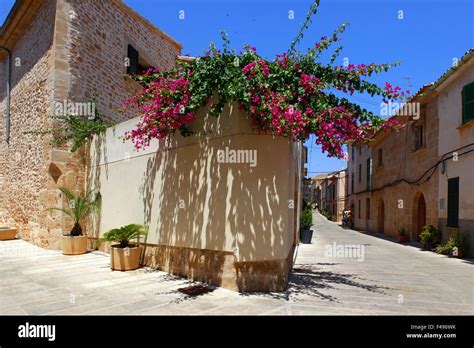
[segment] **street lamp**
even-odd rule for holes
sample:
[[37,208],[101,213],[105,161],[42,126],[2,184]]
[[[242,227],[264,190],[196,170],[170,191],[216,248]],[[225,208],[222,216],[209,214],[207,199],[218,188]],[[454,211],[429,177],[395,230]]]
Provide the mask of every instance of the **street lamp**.
[[5,131],[4,138],[5,142],[9,143],[10,133],[10,86],[11,78],[10,74],[11,62],[11,51],[7,48],[3,46],[0,46],[0,49],[2,49],[6,51],[8,56],[7,59],[6,80],[6,112]]

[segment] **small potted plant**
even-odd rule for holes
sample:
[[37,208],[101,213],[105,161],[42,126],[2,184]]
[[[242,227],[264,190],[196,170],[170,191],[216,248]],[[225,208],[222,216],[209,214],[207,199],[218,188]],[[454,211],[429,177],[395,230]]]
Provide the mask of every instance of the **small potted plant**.
[[432,225],[427,225],[425,226],[424,226],[420,235],[420,242],[422,243],[425,250],[431,250],[439,243],[440,239],[439,231]]
[[304,209],[301,214],[300,219],[300,239],[302,243],[306,244],[310,244],[312,238],[313,230],[310,229],[313,223],[312,220],[312,213],[311,209]]
[[120,243],[111,245],[110,253],[111,257],[111,269],[123,271],[136,269],[140,267],[140,259],[143,248],[137,244],[131,244],[130,241],[134,239],[139,240],[140,237],[147,234],[145,226],[137,224],[130,224],[125,226],[108,231],[103,235],[102,240],[108,242],[118,242]]
[[74,223],[72,230],[69,233],[62,236],[62,252],[66,255],[77,255],[87,253],[87,237],[82,228],[81,223],[94,212],[99,210],[101,205],[101,198],[100,193],[97,193],[93,199],[91,191],[83,196],[75,196],[72,192],[65,188],[60,188],[61,193],[65,196],[68,201],[68,205],[64,208],[49,208],[48,210],[60,211],[72,218]]
[[16,228],[5,226],[0,226],[0,240],[4,241],[5,240],[13,240],[16,238],[17,230]]
[[447,255],[459,258],[463,258],[466,250],[466,234],[459,232],[457,232],[450,237],[447,242],[436,247],[435,251],[438,253]]
[[398,229],[397,240],[400,243],[404,243],[408,241],[407,232],[405,228],[406,227],[402,227]]

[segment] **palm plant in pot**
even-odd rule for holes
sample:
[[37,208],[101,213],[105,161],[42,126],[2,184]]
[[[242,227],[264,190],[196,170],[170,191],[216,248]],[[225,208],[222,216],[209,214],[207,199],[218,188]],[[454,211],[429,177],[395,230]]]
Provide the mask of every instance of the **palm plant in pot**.
[[300,239],[302,243],[306,244],[310,244],[312,238],[313,230],[310,229],[313,223],[312,218],[312,212],[311,208],[307,208],[302,211],[300,218]]
[[94,197],[91,191],[82,196],[80,195],[75,195],[65,187],[59,189],[68,201],[68,206],[61,208],[49,208],[48,211],[60,211],[72,218],[74,224],[72,229],[69,233],[62,236],[62,252],[66,255],[77,255],[87,253],[87,236],[84,232],[81,224],[93,213],[100,210],[101,204],[101,196],[98,192]]
[[137,269],[140,265],[140,259],[143,248],[137,244],[131,244],[130,241],[136,238],[138,242],[140,237],[146,236],[147,231],[145,226],[137,224],[131,224],[114,229],[104,233],[102,240],[108,242],[118,242],[118,244],[111,245],[110,256],[111,254],[111,269],[124,271]]

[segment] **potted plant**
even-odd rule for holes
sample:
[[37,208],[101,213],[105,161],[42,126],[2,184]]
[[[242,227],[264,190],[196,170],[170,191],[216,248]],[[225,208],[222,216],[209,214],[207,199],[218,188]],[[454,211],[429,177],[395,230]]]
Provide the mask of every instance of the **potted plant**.
[[0,228],[0,240],[13,240],[16,238],[17,230],[16,228],[5,226],[1,227]]
[[435,251],[438,253],[448,255],[459,258],[463,258],[466,250],[466,234],[459,232],[457,232],[450,237],[447,242],[436,247]]
[[60,211],[72,218],[74,223],[72,230],[69,233],[62,236],[62,252],[66,255],[77,255],[87,253],[87,237],[82,228],[81,223],[90,215],[94,212],[99,210],[101,205],[101,198],[100,193],[97,193],[93,199],[91,191],[83,196],[77,196],[64,187],[59,189],[68,201],[68,205],[64,208],[49,208],[48,210]]
[[312,213],[311,209],[304,209],[301,214],[300,219],[300,241],[305,244],[310,244],[312,238],[313,230],[310,229],[312,225]]
[[434,246],[438,244],[440,240],[440,238],[439,231],[432,225],[427,225],[425,226],[424,226],[420,235],[420,241],[423,245],[425,250],[432,250]]
[[397,240],[400,243],[404,243],[408,241],[407,232],[406,228],[404,227],[402,227],[398,229]]
[[137,224],[131,224],[108,231],[103,235],[102,240],[108,242],[118,242],[120,243],[111,245],[110,256],[111,254],[111,269],[124,271],[137,269],[140,265],[140,259],[143,248],[137,244],[131,244],[130,241],[134,239],[139,240],[140,237],[147,234],[145,226]]

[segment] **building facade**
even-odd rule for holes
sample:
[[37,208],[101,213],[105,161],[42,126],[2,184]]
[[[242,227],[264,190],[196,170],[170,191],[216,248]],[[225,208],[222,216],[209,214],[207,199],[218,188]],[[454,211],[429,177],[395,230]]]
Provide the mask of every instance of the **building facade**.
[[474,252],[474,228],[473,224],[474,208],[473,180],[474,162],[474,67],[473,50],[469,50],[456,66],[449,70],[435,82],[421,88],[408,102],[420,111],[416,114],[411,114],[407,105],[395,115],[405,126],[399,131],[378,131],[367,145],[357,144],[349,147],[348,176],[348,207],[353,210],[355,229],[383,233],[390,236],[395,236],[400,228],[405,228],[411,241],[417,241],[424,225],[432,225],[441,231],[444,242],[455,232],[464,232],[467,236],[469,256]]
[[455,232],[462,232],[467,235],[468,255],[474,256],[474,50],[470,50],[459,62],[457,66],[449,71],[439,79],[432,89],[437,96],[437,106],[439,118],[439,135],[438,156],[440,163],[438,181],[438,209],[439,228],[442,232],[445,240]]
[[[143,153],[134,152],[132,142],[124,142],[119,137],[134,128],[138,120],[133,112],[118,113],[113,110],[132,93],[143,88],[129,77],[153,67],[163,70],[174,66],[181,51],[181,45],[118,0],[91,1],[77,0],[17,0],[0,33],[0,44],[10,49],[13,58],[11,100],[7,115],[6,85],[2,83],[0,109],[6,120],[0,124],[0,134],[4,140],[0,148],[0,225],[10,225],[18,229],[20,237],[44,248],[59,249],[62,234],[70,231],[73,222],[61,212],[50,212],[47,208],[60,208],[68,204],[58,189],[65,187],[77,194],[93,190],[101,193],[103,203],[99,219],[89,223],[86,229],[91,248],[97,248],[97,241],[107,230],[132,223],[147,224],[149,232],[144,247],[143,261],[146,265],[191,278],[242,291],[281,291],[286,288],[296,246],[299,242],[299,215],[303,200],[303,179],[307,154],[301,142],[253,133],[244,114],[234,105],[226,105],[227,117],[209,118],[204,114],[189,127],[202,127],[206,118],[206,130],[215,127],[211,136],[182,138],[178,135],[154,144]],[[103,119],[114,125],[73,154],[69,144],[51,146],[52,135],[43,136],[24,132],[49,130],[56,124],[52,117],[58,104],[83,103],[95,92],[99,92],[95,106]],[[218,162],[216,153],[229,150],[255,152],[255,165]],[[2,55],[0,81],[6,81],[7,55]],[[107,251],[109,246],[102,242],[100,249]]]
[[370,190],[372,185],[372,148],[365,144],[355,144],[352,146],[348,146],[349,155],[347,169],[347,189],[346,208],[352,211],[354,228],[361,230],[370,230],[373,228],[371,215],[372,199]]
[[326,174],[321,174],[312,178],[314,189],[314,193],[315,201],[318,206],[318,210],[325,212],[330,216],[333,216],[335,221],[342,221],[342,213],[346,205],[347,169]]

